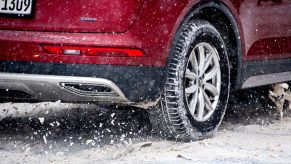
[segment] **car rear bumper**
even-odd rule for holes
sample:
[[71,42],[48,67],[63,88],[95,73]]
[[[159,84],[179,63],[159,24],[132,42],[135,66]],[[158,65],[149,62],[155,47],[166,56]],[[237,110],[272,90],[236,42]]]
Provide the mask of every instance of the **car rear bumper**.
[[[0,60],[7,61],[16,61],[39,62],[53,62],[57,63],[80,64],[112,65],[135,66],[152,66],[161,67],[165,66],[168,52],[167,53],[168,48],[161,43],[152,42],[151,38],[146,39],[143,37],[141,38],[130,32],[117,34],[97,33],[71,33],[51,32],[29,31],[0,30]],[[131,49],[143,51],[144,56],[133,57],[131,56],[126,57],[124,56],[110,56],[111,52],[107,52],[107,55],[102,55],[94,54],[96,55],[56,54],[48,53],[43,46],[67,46],[75,48],[110,48]]]
[[0,61],[0,89],[8,91],[14,90],[23,92],[29,96],[17,97],[19,99],[28,99],[40,101],[50,101],[77,102],[113,102],[125,104],[131,104],[148,103],[156,101],[160,96],[164,82],[164,67],[154,67],[122,66],[99,65],[79,64],[46,63],[43,62],[28,62]]
[[[117,85],[110,81],[105,79],[85,77],[67,76],[40,75],[29,74],[10,73],[0,73],[0,88],[6,90],[7,92],[11,90],[20,91],[28,95],[26,98],[29,98],[37,100],[51,100],[74,101],[76,102],[81,101],[112,101],[116,102],[129,103],[129,102],[125,97],[122,91],[118,87]],[[85,88],[81,88],[81,86],[88,86]]]

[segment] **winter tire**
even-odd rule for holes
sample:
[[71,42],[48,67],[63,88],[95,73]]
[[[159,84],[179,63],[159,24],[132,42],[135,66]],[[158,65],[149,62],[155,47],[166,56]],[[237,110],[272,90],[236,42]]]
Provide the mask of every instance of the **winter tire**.
[[152,123],[153,130],[167,137],[174,138],[179,140],[188,141],[203,139],[213,136],[222,121],[228,101],[230,85],[230,75],[228,58],[224,43],[219,33],[214,26],[207,22],[202,20],[191,20],[183,26],[181,31],[174,42],[169,58],[167,76],[166,81],[161,99],[156,107],[150,111],[150,119]]

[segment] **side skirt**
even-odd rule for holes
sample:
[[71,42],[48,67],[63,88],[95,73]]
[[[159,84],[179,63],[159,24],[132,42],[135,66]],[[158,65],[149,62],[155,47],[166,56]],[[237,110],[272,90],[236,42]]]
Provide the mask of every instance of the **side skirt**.
[[254,61],[248,61],[244,63],[242,76],[242,80],[239,88],[245,89],[243,88],[248,88],[266,85],[284,82],[291,81],[291,59],[280,59],[276,60],[272,60]]

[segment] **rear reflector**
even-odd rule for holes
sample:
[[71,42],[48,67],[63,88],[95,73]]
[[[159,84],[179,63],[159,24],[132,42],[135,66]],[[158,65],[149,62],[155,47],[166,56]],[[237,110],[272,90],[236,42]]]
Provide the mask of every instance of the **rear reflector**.
[[84,47],[64,46],[54,46],[44,45],[43,47],[46,52],[50,54],[71,55],[76,55],[95,56],[99,56],[118,57],[141,57],[145,56],[143,52],[142,51],[138,49],[122,48],[113,48],[93,47]]
[[80,55],[81,53],[81,51],[79,50],[71,50],[65,49],[64,52],[64,54],[68,54],[68,55],[72,54],[73,55]]

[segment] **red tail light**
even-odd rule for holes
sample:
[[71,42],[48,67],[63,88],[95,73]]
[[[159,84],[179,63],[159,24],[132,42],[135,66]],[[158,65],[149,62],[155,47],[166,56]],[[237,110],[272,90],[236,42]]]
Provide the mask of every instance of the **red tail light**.
[[62,54],[63,52],[59,47],[49,46],[43,46],[43,47],[48,53],[53,54]]
[[45,45],[43,47],[46,52],[50,54],[55,54],[72,55],[76,55],[95,56],[99,56],[118,57],[141,57],[145,56],[143,52],[142,51],[138,49],[122,48],[112,48],[92,47],[85,47],[65,46],[53,46]]

